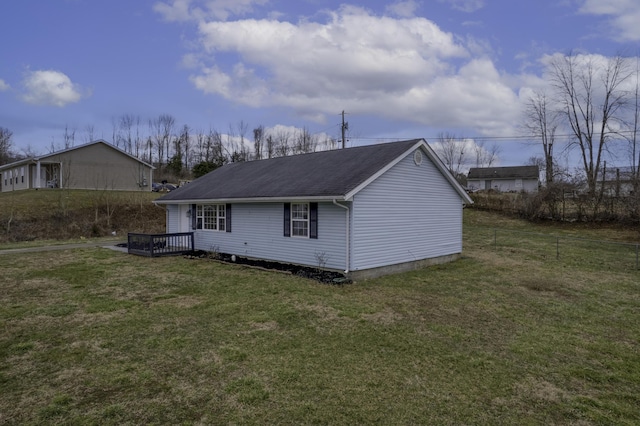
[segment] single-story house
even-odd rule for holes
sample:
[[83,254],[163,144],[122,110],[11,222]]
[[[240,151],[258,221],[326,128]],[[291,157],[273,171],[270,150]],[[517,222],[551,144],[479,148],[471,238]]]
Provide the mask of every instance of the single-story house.
[[195,249],[342,271],[355,280],[457,259],[462,251],[462,210],[471,200],[423,138],[411,140],[253,161],[227,164],[156,200],[156,204],[166,207],[167,233],[194,231]]
[[467,178],[467,187],[471,190],[489,190],[491,189],[504,192],[517,191],[534,192],[538,191],[539,185],[539,166],[517,166],[513,167],[470,168]]
[[0,166],[0,184],[3,192],[7,192],[28,189],[53,188],[104,190],[138,190],[151,191],[154,167],[149,164],[102,140],[92,142],[40,156],[31,157],[8,164]]

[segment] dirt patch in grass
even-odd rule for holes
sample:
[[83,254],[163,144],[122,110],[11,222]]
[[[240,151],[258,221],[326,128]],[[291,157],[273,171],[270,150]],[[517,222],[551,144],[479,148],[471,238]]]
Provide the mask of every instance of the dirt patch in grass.
[[275,321],[268,321],[266,322],[252,322],[248,325],[250,326],[252,331],[274,331],[278,329],[278,323]]
[[565,287],[561,281],[556,278],[534,277],[524,277],[517,283],[521,286],[533,292],[551,296],[556,296],[569,299],[575,296]]
[[532,377],[527,377],[522,381],[515,384],[514,389],[515,393],[519,395],[543,402],[559,403],[566,399],[567,393],[566,391],[558,387],[552,383],[543,379]]
[[334,321],[340,318],[339,311],[332,307],[331,306],[315,304],[304,304],[296,303],[295,307],[301,311],[310,312],[314,313],[317,317],[319,319],[323,321]]
[[179,308],[190,308],[199,305],[203,303],[202,299],[198,297],[188,296],[173,296],[171,297],[160,297],[152,303],[155,305],[162,305],[173,306]]
[[362,318],[366,320],[377,324],[386,325],[390,325],[398,322],[402,320],[403,316],[397,312],[389,308],[385,308],[384,310],[374,313],[370,314],[361,314]]

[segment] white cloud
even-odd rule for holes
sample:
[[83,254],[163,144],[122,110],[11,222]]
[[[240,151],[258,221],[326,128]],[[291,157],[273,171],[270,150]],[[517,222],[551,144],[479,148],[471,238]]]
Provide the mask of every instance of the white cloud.
[[455,9],[465,12],[469,13],[474,12],[484,7],[485,3],[485,0],[439,0],[440,2],[444,2],[449,4]]
[[415,0],[405,0],[403,1],[398,1],[386,7],[387,13],[401,17],[406,18],[413,17],[419,5]]
[[37,105],[50,105],[62,107],[70,103],[78,102],[83,96],[82,92],[79,86],[73,83],[68,76],[61,72],[52,70],[40,70],[38,71],[29,71],[26,76],[23,82],[25,91],[22,97],[25,102]]
[[9,83],[8,85],[3,79],[0,79],[0,92],[5,91],[10,89]]
[[640,22],[640,3],[636,0],[610,0],[606,1],[598,0],[583,0],[583,3],[579,10],[581,13],[608,16],[611,29],[615,38],[621,41],[640,41],[640,25],[637,24]]
[[193,14],[198,12],[190,8],[191,0],[172,0],[171,3],[158,2],[153,5],[153,10],[163,16],[165,20],[172,22],[173,21],[178,21],[178,22],[191,20],[193,18]]
[[[248,20],[202,22],[199,26],[204,60],[213,65],[205,66],[190,78],[198,89],[243,104],[255,107],[278,106],[293,108],[301,115],[323,121],[324,114],[332,115],[341,110],[441,127],[448,126],[473,127],[486,134],[500,135],[512,132],[509,126],[516,122],[519,109],[517,94],[511,89],[508,78],[501,75],[489,59],[470,57],[472,53],[479,54],[476,42],[466,47],[453,35],[444,31],[426,18],[395,18],[374,15],[362,8],[344,6],[337,11],[327,13],[327,22],[302,21],[294,23],[271,20]],[[236,64],[231,66],[223,62],[230,57],[236,58]]]
[[266,4],[268,0],[168,0],[168,1],[154,3],[153,10],[160,14],[168,21],[186,21],[193,20],[200,21],[206,19],[226,20],[232,16],[242,16],[250,13],[254,10],[254,6],[258,6]]

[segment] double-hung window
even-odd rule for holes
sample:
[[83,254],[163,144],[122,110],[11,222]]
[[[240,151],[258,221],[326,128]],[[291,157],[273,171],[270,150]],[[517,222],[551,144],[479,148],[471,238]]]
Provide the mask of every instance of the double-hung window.
[[284,237],[298,237],[314,239],[318,238],[318,202],[302,203],[297,203],[284,203]]
[[210,204],[206,205],[196,205],[196,217],[197,229],[221,231],[226,231],[227,227],[226,206],[225,204]]
[[309,237],[309,203],[291,203],[291,235],[295,237]]

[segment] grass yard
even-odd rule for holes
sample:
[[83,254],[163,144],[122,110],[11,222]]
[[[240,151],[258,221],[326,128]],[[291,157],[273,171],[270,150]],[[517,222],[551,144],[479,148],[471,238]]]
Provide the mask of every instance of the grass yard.
[[535,255],[536,244],[523,251],[494,246],[490,226],[549,233],[554,230],[471,210],[465,212],[465,257],[455,263],[339,287],[324,285],[297,277],[208,261],[179,258],[148,259],[97,248],[44,253],[0,255],[0,424],[141,424],[145,423],[194,424],[639,424],[640,414],[640,272],[632,269],[611,269],[594,262],[561,262]]

